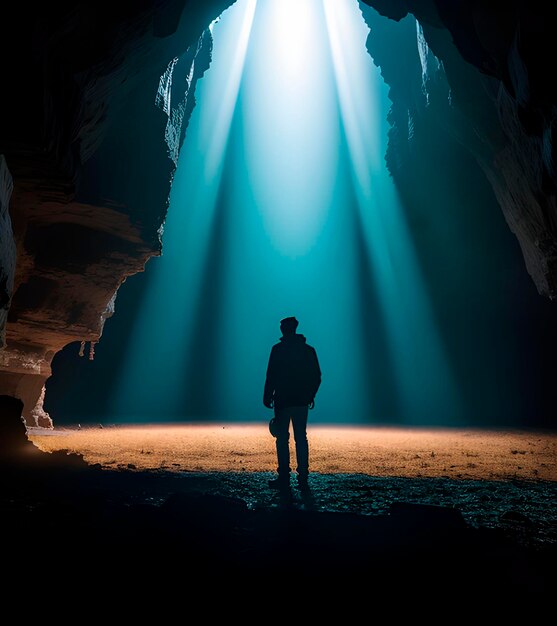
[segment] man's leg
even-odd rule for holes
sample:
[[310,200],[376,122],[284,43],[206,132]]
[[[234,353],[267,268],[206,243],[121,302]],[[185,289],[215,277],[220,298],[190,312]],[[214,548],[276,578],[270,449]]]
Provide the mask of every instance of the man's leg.
[[280,480],[289,481],[291,472],[290,463],[289,438],[290,408],[275,409],[275,415],[277,431],[276,446],[278,465],[278,474]]
[[297,406],[290,409],[296,448],[297,466],[298,479],[300,483],[307,483],[309,468],[309,449],[307,435],[308,406]]

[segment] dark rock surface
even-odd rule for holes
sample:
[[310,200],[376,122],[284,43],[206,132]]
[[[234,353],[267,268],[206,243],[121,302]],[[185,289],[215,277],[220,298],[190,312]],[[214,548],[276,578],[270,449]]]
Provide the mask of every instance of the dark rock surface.
[[[169,112],[154,106],[160,77],[174,57],[184,57],[184,67],[178,66],[174,76],[178,86],[172,106],[177,106],[186,89],[185,77],[194,56],[196,61],[189,89],[192,93],[183,112],[182,135],[194,104],[194,84],[207,68],[211,49],[207,26],[230,4],[230,0],[195,0],[191,2],[167,0],[95,6],[85,2],[41,6],[30,12],[25,4],[5,6],[0,26],[0,46],[5,84],[11,93],[3,99],[0,117],[0,152],[2,159],[2,254],[0,258],[0,328],[4,329],[6,306],[12,296],[5,333],[7,345],[0,359],[0,391],[24,400],[24,415],[29,426],[39,425],[32,412],[38,402],[55,352],[74,341],[97,342],[106,319],[113,313],[115,293],[126,277],[141,271],[149,258],[161,252],[159,229],[164,221],[174,164],[169,157],[165,134]],[[8,233],[6,213],[10,192],[8,169],[14,182],[9,209],[13,226],[13,237],[4,245]],[[10,249],[17,248],[16,272]]]
[[[267,488],[268,474],[173,474],[70,468],[61,463],[45,467],[3,467],[2,510],[4,532],[20,547],[15,557],[20,560],[39,551],[43,561],[72,559],[88,573],[98,572],[105,576],[133,568],[134,575],[157,578],[174,569],[183,569],[194,581],[207,575],[214,584],[222,575],[227,585],[243,584],[260,576],[267,585],[292,574],[299,585],[315,580],[336,585],[344,583],[373,584],[402,593],[413,590],[494,592],[541,593],[554,584],[553,562],[557,546],[554,485],[477,483],[437,480],[378,479],[352,475],[312,475],[310,493],[302,494],[296,490],[282,495]],[[537,522],[517,527],[516,518],[496,521],[497,511],[515,506],[515,499],[527,500]]]
[[13,182],[4,157],[0,154],[0,350],[5,347],[5,327],[12,296],[15,273],[16,259],[16,253],[9,210],[9,204],[13,186]]
[[[393,130],[390,135],[388,163],[395,178],[422,155],[412,149],[414,127],[430,116],[436,119],[440,132],[449,133],[468,149],[483,170],[493,188],[509,226],[518,239],[528,270],[540,293],[553,299],[557,296],[557,180],[555,166],[557,110],[557,83],[547,72],[547,60],[556,57],[552,23],[536,3],[519,0],[503,7],[493,3],[469,2],[448,3],[437,0],[398,0],[394,2],[379,0],[361,0],[391,20],[381,19],[367,11],[363,13],[373,29],[367,45],[391,90]],[[387,37],[404,43],[395,47],[380,44]],[[399,40],[400,32],[416,30],[416,19],[418,23],[416,34],[407,33]]]
[[21,416],[23,405],[22,401],[13,397],[1,395],[0,400],[0,458],[5,457],[14,453],[18,454],[26,449],[30,449],[34,446],[27,438],[25,425]]

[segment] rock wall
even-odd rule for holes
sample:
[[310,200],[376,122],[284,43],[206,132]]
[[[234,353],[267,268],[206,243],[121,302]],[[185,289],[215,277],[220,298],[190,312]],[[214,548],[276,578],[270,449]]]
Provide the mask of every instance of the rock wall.
[[[452,134],[472,153],[489,179],[509,226],[519,241],[527,268],[540,294],[553,299],[557,296],[557,178],[555,169],[557,116],[557,83],[552,77],[548,60],[555,58],[555,40],[552,33],[552,23],[538,3],[518,0],[504,6],[470,0],[456,3],[448,3],[441,0],[361,0],[361,5],[370,5],[389,20],[376,19],[364,10],[372,29],[369,45],[370,51],[392,90],[393,109],[388,162],[394,176],[405,168],[409,159],[420,159],[412,150],[412,127],[432,104],[439,124]],[[414,15],[418,23],[413,53],[392,54],[397,48],[382,45],[387,33],[394,34],[407,27],[403,18]],[[433,52],[440,66],[432,66],[428,51]]]
[[[49,417],[42,409],[42,393],[53,356],[64,346],[76,340],[95,343],[100,339],[104,322],[113,313],[115,294],[127,277],[141,271],[150,257],[161,253],[160,230],[165,218],[174,163],[164,136],[169,114],[154,105],[160,78],[173,58],[187,58],[184,67],[196,67],[188,78],[191,90],[210,62],[211,40],[206,27],[230,4],[230,0],[165,0],[158,2],[99,5],[83,2],[41,6],[31,11],[22,5],[5,6],[0,24],[0,52],[4,61],[3,80],[9,91],[3,99],[0,123],[0,216],[1,237],[0,280],[0,327],[5,344],[0,352],[0,393],[18,397],[25,403],[23,413],[28,425],[50,425]],[[183,129],[193,106],[192,97],[184,108]],[[173,78],[183,82],[180,92],[185,93],[185,76],[179,72]],[[13,189],[8,212],[12,173]]]
[[5,328],[13,291],[16,263],[16,252],[9,210],[9,205],[13,187],[13,182],[4,157],[0,154],[0,352],[5,346]]

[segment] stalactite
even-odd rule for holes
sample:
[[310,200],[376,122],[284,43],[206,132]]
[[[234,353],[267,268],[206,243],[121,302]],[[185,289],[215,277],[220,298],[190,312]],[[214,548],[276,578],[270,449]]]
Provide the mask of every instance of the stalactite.
[[86,342],[83,340],[82,339],[80,346],[79,352],[79,356],[82,357],[84,356],[85,346]]

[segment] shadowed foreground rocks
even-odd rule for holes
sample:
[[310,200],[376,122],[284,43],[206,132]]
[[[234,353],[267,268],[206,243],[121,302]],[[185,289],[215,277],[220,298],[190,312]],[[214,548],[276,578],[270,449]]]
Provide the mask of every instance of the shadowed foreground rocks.
[[[553,565],[557,552],[555,541],[532,542],[523,533],[533,533],[533,526],[516,514],[506,522],[520,525],[523,534],[510,535],[500,528],[472,527],[456,508],[408,502],[402,497],[382,513],[364,514],[342,491],[354,489],[355,480],[369,492],[369,487],[400,489],[400,481],[368,477],[312,475],[312,491],[303,494],[296,490],[280,494],[267,490],[268,473],[240,473],[182,474],[159,472],[109,471],[85,464],[80,455],[42,453],[26,440],[19,401],[2,397],[0,464],[0,509],[4,536],[11,543],[4,564],[14,572],[21,572],[32,564],[35,572],[54,563],[79,564],[80,576],[99,575],[106,579],[126,573],[147,580],[179,568],[182,577],[223,579],[230,585],[255,579],[264,584],[280,578],[287,581],[327,581],[331,584],[373,585],[374,594],[381,590],[406,589],[454,593],[466,590],[482,595],[501,588],[507,594],[542,594],[556,583]],[[334,488],[347,503],[344,510],[327,510],[322,494]],[[417,481],[406,479],[409,486]]]
[[[50,466],[46,469],[17,470],[2,487],[2,512],[4,532],[18,548],[6,565],[17,569],[41,555],[41,563],[68,562],[79,563],[84,572],[97,572],[107,576],[123,569],[145,578],[177,568],[186,576],[224,577],[230,585],[239,582],[237,578],[270,582],[286,575],[288,580],[373,585],[376,591],[388,588],[443,591],[468,590],[481,595],[499,588],[508,593],[539,594],[554,586],[555,544],[536,549],[512,539],[498,529],[471,528],[456,509],[402,502],[393,505],[386,515],[369,515],[315,509],[295,493],[291,502],[278,496],[271,507],[251,508],[241,497],[222,495],[217,492],[231,477],[227,475],[188,476],[93,469],[85,471]],[[266,476],[253,476],[264,488]]]

